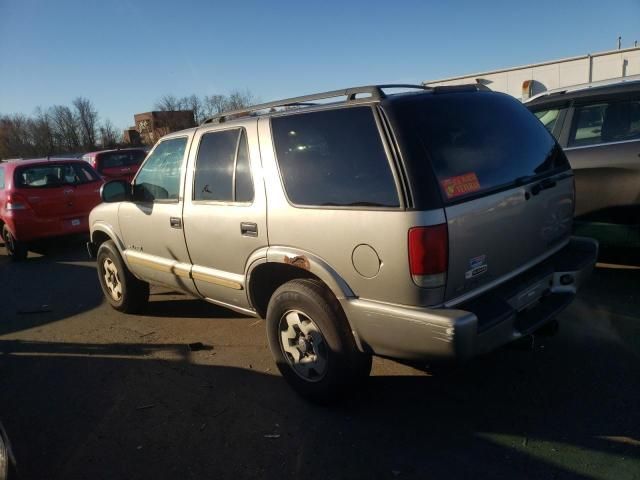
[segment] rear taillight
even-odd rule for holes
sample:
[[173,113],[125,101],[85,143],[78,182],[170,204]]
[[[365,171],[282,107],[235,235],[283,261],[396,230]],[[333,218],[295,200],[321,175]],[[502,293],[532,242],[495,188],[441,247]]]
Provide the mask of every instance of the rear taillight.
[[448,264],[448,231],[446,223],[434,226],[410,228],[408,236],[409,262],[410,270],[413,280],[418,286],[428,288],[441,287],[446,284],[446,276]]
[[6,200],[5,209],[9,211],[24,210],[29,208],[28,202],[23,198],[17,195],[9,195]]

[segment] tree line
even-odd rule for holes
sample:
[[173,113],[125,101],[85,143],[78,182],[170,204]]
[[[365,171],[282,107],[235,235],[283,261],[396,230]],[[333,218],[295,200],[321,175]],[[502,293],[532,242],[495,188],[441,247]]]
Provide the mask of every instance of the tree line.
[[[123,134],[107,119],[101,121],[97,111],[90,99],[78,97],[72,101],[71,106],[57,105],[45,109],[39,108],[30,117],[24,114],[0,115],[0,159],[17,158],[34,158],[64,154],[72,154],[90,151],[100,148],[113,148],[123,144]],[[201,96],[194,95],[179,97],[170,94],[164,95],[155,103],[154,109],[162,111],[183,110],[193,110],[196,125],[208,117],[228,111],[244,108],[257,102],[252,92],[236,90],[227,95],[218,94]]]
[[179,97],[170,94],[164,95],[154,104],[154,109],[161,111],[192,110],[194,114],[194,120],[196,124],[199,124],[207,118],[225,112],[245,108],[258,102],[256,98],[249,90],[234,90],[230,94],[226,95],[219,94],[199,96],[194,94],[189,96]]
[[72,101],[71,106],[61,105],[56,105],[46,109],[38,108],[31,117],[23,114],[0,115],[0,158],[27,158],[42,157],[50,155],[79,153],[97,149],[97,145],[108,147],[116,146],[121,140],[121,134],[108,119],[100,122],[97,110],[89,99],[82,97],[78,97]]

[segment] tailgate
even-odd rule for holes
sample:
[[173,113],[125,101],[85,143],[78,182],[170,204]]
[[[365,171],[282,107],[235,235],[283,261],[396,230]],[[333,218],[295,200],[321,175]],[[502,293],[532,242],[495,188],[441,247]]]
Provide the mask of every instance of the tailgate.
[[428,175],[412,175],[415,190],[438,190],[444,207],[448,226],[449,252],[445,302],[451,304],[472,296],[552,254],[569,239],[574,208],[573,174],[562,150],[540,121],[517,100],[506,94],[474,90],[407,96],[395,109],[399,124],[411,144],[407,158],[409,172],[422,172],[430,169],[435,181],[427,181]]
[[449,234],[449,268],[446,291],[446,301],[470,296],[497,282],[508,279],[527,267],[538,262],[551,255],[568,241],[570,235],[573,215],[573,177],[565,175],[553,180],[555,186],[538,191],[535,195],[531,191],[537,191],[538,182],[486,196],[467,202],[447,207],[446,212]]

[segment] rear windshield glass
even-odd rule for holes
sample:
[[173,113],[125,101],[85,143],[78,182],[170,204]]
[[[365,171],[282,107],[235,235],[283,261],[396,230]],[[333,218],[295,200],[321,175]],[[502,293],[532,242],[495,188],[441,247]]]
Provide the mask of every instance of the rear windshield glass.
[[556,170],[569,168],[566,158],[552,136],[536,118],[518,101],[505,95],[480,92],[423,95],[399,102],[396,108],[397,118],[410,141],[418,143],[424,155],[414,156],[411,171],[426,178],[424,171],[428,167],[428,157],[438,180],[444,201],[455,201],[463,197],[491,191],[519,183],[525,183]]
[[105,153],[99,155],[97,165],[99,170],[101,171],[105,169],[123,167],[138,165],[142,163],[146,155],[145,151],[118,151]]
[[88,183],[100,180],[100,177],[88,166],[82,164],[68,163],[67,164],[39,165],[18,168],[15,173],[15,183],[17,188],[50,188]]

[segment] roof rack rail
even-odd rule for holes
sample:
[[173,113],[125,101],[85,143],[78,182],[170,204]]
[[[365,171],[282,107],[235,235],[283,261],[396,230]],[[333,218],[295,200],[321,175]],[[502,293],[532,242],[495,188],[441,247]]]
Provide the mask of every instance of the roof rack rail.
[[[361,100],[380,100],[386,97],[383,89],[407,89],[432,90],[432,87],[422,85],[406,84],[385,84],[381,85],[375,85],[356,87],[319,93],[291,98],[259,104],[245,108],[226,112],[210,117],[204,120],[201,125],[217,122],[222,123],[232,117],[236,118],[248,116],[258,111],[281,107],[309,106],[318,104],[310,103],[316,100],[320,100],[338,97],[347,97],[345,103],[355,102]],[[356,98],[362,94],[368,94],[368,96],[363,98]]]

